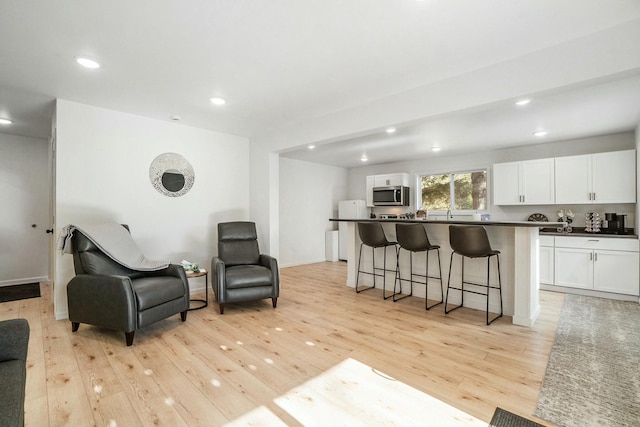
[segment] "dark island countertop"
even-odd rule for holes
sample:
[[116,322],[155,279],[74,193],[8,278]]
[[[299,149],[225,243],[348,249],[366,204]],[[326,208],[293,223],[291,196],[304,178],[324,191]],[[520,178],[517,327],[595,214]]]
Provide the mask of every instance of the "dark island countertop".
[[330,218],[330,221],[341,222],[369,222],[392,223],[410,223],[433,224],[444,224],[467,225],[497,226],[508,227],[536,227],[540,228],[545,227],[563,227],[567,224],[563,222],[543,222],[521,221],[473,221],[451,220],[417,219],[408,219],[396,218],[384,219],[378,218],[356,219],[346,219]]

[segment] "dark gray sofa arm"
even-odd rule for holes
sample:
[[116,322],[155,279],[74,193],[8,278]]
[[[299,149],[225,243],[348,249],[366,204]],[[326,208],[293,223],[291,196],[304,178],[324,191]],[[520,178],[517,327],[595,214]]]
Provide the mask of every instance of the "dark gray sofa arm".
[[76,323],[85,323],[112,329],[130,332],[136,329],[137,304],[129,277],[125,276],[90,274],[80,274],[71,279],[67,286],[67,294],[69,314],[69,321]]
[[30,330],[27,320],[23,319],[13,319],[0,322],[0,425],[5,426],[24,426],[24,408],[26,381],[26,363]]
[[0,321],[0,362],[11,360],[21,360],[26,361],[30,330],[29,325],[26,319],[10,319],[12,320]]

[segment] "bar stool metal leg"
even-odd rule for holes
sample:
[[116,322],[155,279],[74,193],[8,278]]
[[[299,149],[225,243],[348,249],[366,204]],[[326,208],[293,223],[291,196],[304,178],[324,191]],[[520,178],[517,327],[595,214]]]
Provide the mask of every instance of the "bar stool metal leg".
[[[400,272],[400,267],[399,263],[400,255],[400,247],[398,247],[396,253],[396,260],[397,258],[396,267],[396,275],[394,283],[394,291],[392,295],[394,302],[398,301],[407,297],[412,296],[413,290],[413,280],[412,257],[413,252],[409,251],[410,269],[410,293],[402,296],[398,298],[395,296],[402,294],[402,281],[407,279],[402,279]],[[399,292],[396,291],[396,284],[399,283]]]
[[[441,296],[441,300],[435,303],[430,306],[428,304],[428,285],[426,286],[425,295],[425,310],[428,310],[444,302],[444,292],[442,279],[441,268],[441,264],[439,248],[436,249],[438,258],[439,276],[437,277],[440,282]],[[426,281],[428,282],[428,278],[436,278],[429,275],[428,271],[429,265],[429,252],[431,251],[426,251],[426,271],[425,273],[427,277]]]
[[[358,265],[358,270],[356,278],[356,286],[355,284],[356,293],[358,293],[371,289],[375,288],[375,274],[373,278],[374,284],[373,286],[362,289],[359,290],[358,287],[361,270],[360,266],[361,266],[362,253],[363,243],[361,243],[360,247]],[[372,260],[373,262],[374,270],[373,270],[375,273],[375,255]],[[369,272],[365,272],[363,273],[367,273]]]
[[498,285],[497,287],[499,291],[500,309],[500,314],[493,318],[494,319],[489,320],[489,288],[495,288],[495,286],[490,286],[489,276],[490,272],[490,260],[492,256],[488,257],[487,272],[487,303],[486,320],[486,324],[489,325],[499,318],[503,316],[503,306],[501,284],[501,275],[500,270],[499,255],[496,255],[497,268],[498,272]]
[[[358,268],[356,280],[356,292],[359,293],[367,290],[376,288],[376,276],[382,276],[383,280],[383,299],[388,299],[394,296],[395,292],[395,282],[394,285],[394,293],[390,295],[386,295],[386,276],[387,272],[394,271],[397,278],[398,270],[390,270],[386,268],[387,260],[387,249],[390,245],[382,247],[384,251],[383,256],[383,267],[376,267],[375,260],[375,247],[371,247],[372,251],[372,269],[373,273],[361,270],[362,250],[364,243],[361,243],[360,247],[358,264]],[[360,273],[372,275],[373,277],[373,286],[359,289],[359,281]],[[398,251],[396,251],[396,258],[398,255]],[[381,274],[376,271],[381,271]]]
[[445,303],[445,314],[455,310],[463,306],[464,302],[464,256],[460,256],[461,260],[461,288],[453,288],[461,291],[461,300],[460,304],[454,307],[455,308],[448,309],[448,298],[451,287],[451,272],[453,269],[453,264],[454,252],[452,252],[450,259],[450,267],[448,277],[448,282]]

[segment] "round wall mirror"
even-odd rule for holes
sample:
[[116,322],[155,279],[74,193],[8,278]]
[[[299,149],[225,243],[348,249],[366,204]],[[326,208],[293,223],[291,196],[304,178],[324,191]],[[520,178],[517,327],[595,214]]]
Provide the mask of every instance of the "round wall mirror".
[[187,193],[193,185],[195,178],[193,169],[189,162],[181,155],[174,153],[163,153],[155,158],[151,164],[149,171],[149,176],[152,184],[157,191],[169,197],[178,197]]
[[183,189],[186,181],[184,175],[178,171],[174,169],[164,172],[161,179],[162,185],[164,188],[171,192],[177,192]]

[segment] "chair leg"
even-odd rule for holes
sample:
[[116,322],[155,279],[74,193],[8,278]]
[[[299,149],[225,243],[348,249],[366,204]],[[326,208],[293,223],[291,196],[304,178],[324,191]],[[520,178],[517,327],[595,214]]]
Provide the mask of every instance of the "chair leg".
[[78,322],[71,322],[72,326],[72,332],[76,332],[78,330],[80,323]]
[[[386,247],[383,247],[384,254],[383,255],[383,266],[382,270],[383,276],[383,299],[385,300],[391,297],[393,297],[393,294],[388,296],[386,294],[386,278],[387,272],[386,268],[387,262],[386,263],[387,251],[388,246],[384,246]],[[375,281],[375,275],[374,277],[374,283]],[[375,270],[374,268],[374,272],[375,274]],[[396,253],[397,255],[397,250]]]
[[188,310],[186,310],[180,313],[182,323],[183,322],[185,322],[187,318],[187,316]]
[[274,309],[276,308],[277,304],[277,298],[272,298],[272,305]]
[[445,314],[449,314],[447,313],[451,310],[448,310],[448,295],[450,290],[451,270],[452,272],[453,262],[453,257],[454,253],[452,251],[450,259],[450,265],[448,275],[448,280],[446,293],[445,300],[445,304],[444,308],[445,310]]
[[[426,310],[428,310],[444,302],[444,291],[442,278],[441,265],[440,254],[439,249],[436,249],[438,258],[439,275],[438,277],[440,282],[441,294],[441,299],[440,301],[435,303],[430,306],[427,306],[427,302],[426,298],[428,290],[428,284],[425,296],[425,306]],[[427,251],[427,268],[426,273],[428,277],[428,252],[430,251]],[[428,278],[426,280],[428,283]]]
[[[399,293],[396,292],[395,281],[394,284],[393,301],[395,302],[408,297],[412,295],[413,285],[411,281],[411,289],[410,294],[406,295],[396,298],[396,295],[402,294],[402,282],[403,280],[400,273],[399,258],[401,248],[397,246],[396,253],[397,262],[396,265],[396,279],[400,284],[399,289]],[[410,271],[412,275],[412,269],[411,260],[412,252],[409,251],[410,263]],[[411,280],[412,278],[414,276],[411,276]]]
[[488,325],[490,324],[489,319],[489,310],[490,290],[490,264],[491,256],[487,257],[487,285],[486,306],[486,324]]
[[463,306],[464,302],[464,259],[465,257],[461,255],[461,300],[460,304],[451,309],[448,309],[448,296],[450,289],[450,282],[451,278],[452,264],[454,252],[452,252],[450,262],[450,267],[449,271],[448,278],[447,290],[445,300],[445,314],[455,310]]
[[[370,289],[375,288],[375,275],[374,278],[374,286],[365,288],[366,289],[358,289],[359,280],[360,274],[361,268],[360,270],[361,264],[361,263],[363,243],[361,243],[360,247],[358,265],[358,269],[356,277],[356,286],[355,284],[356,293],[359,293]],[[372,260],[373,262],[374,270],[373,270],[375,274],[375,252],[372,254],[374,255]]]
[[500,308],[501,310],[500,313],[501,318],[503,315],[503,302],[502,298],[501,281],[501,276],[499,259],[499,255],[496,255],[496,258],[498,270],[498,282],[499,290]]
[[131,346],[133,343],[134,338],[135,330],[130,332],[125,332],[125,336],[126,344],[127,346]]
[[426,284],[427,282],[425,293],[425,309],[428,310],[444,302],[444,292],[442,280],[440,257],[439,249],[436,249],[438,257],[439,276],[438,277],[440,281],[441,295],[441,300],[435,303],[428,307],[428,284],[429,276],[428,272],[429,266],[428,262],[429,258],[429,251],[427,251],[426,258]]
[[393,290],[394,295],[393,302],[397,301],[395,298],[397,286],[397,285],[399,281],[400,294],[402,291],[402,283],[400,273],[399,259],[400,251],[398,251],[400,250],[396,251],[396,267],[394,283],[394,292]]
[[224,314],[224,304],[220,303],[219,306],[219,310],[221,315]]
[[[498,274],[498,284],[500,304],[500,314],[498,315],[489,322],[489,295],[488,297],[489,291],[489,280],[487,280],[487,313],[486,317],[487,325],[489,325],[499,318],[503,316],[503,306],[501,286],[501,277],[499,259],[499,255],[496,255],[497,266]],[[489,264],[491,257],[488,257],[488,270],[489,268]],[[489,271],[487,275],[489,277]]]

